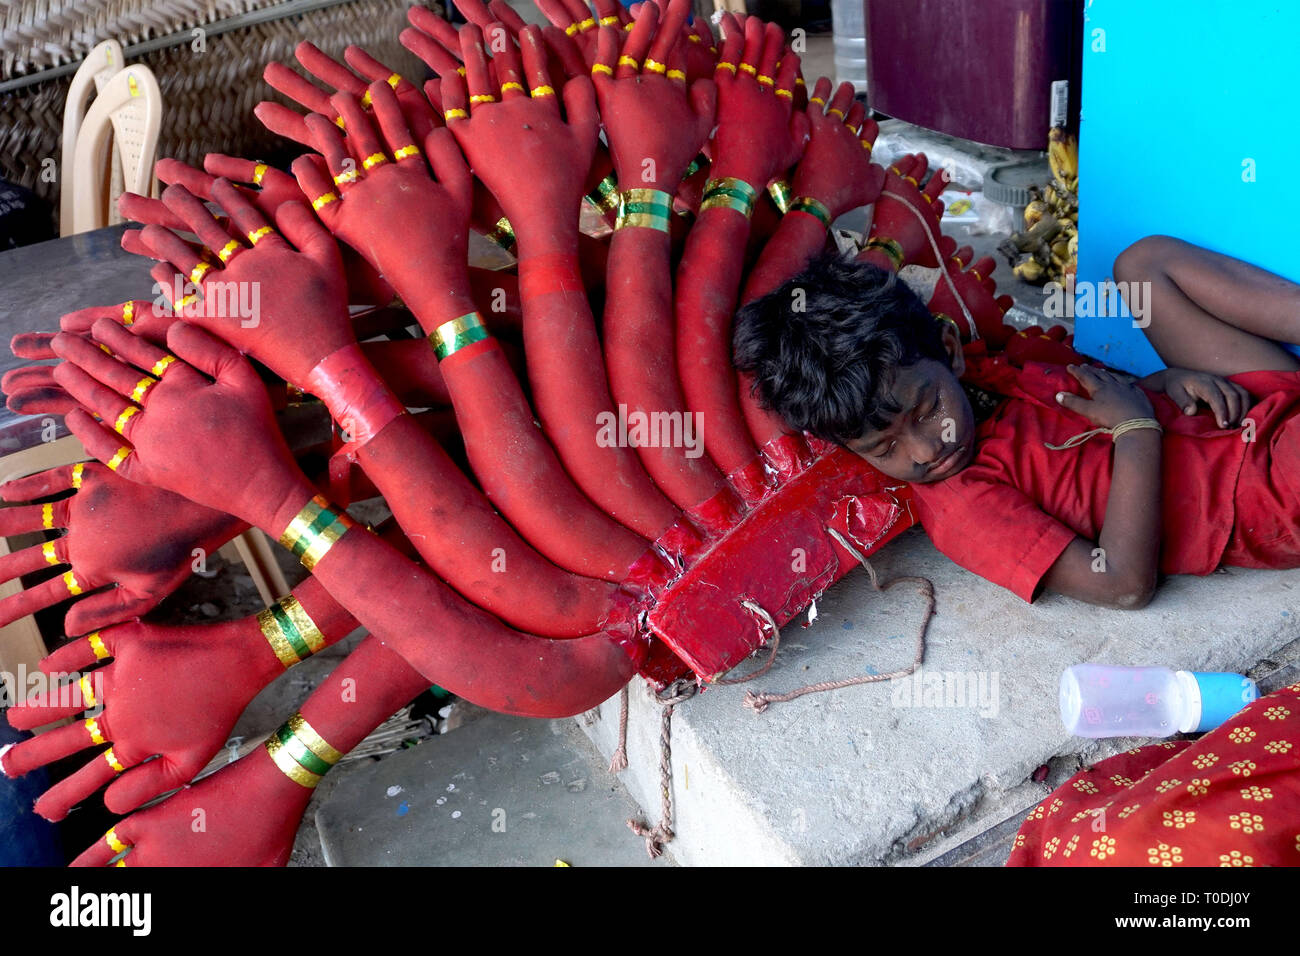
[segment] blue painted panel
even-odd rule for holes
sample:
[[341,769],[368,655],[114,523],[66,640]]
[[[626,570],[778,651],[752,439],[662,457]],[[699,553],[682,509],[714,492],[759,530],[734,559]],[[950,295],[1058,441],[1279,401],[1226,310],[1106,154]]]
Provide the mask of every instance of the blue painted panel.
[[[1100,282],[1111,276],[1114,259],[1127,245],[1149,234],[1171,235],[1300,281],[1300,259],[1293,241],[1283,242],[1283,226],[1294,222],[1295,185],[1291,176],[1300,148],[1300,126],[1295,119],[1296,36],[1300,36],[1300,3],[1250,0],[1089,0],[1085,13],[1080,161],[1079,281]],[[1163,365],[1126,312],[1113,318],[1076,316],[1076,348],[1113,366],[1142,376]]]

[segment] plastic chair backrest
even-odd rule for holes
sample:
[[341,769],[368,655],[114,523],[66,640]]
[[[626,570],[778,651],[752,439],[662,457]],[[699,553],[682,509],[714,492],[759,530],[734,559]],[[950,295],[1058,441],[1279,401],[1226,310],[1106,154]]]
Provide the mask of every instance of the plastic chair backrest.
[[73,76],[65,103],[62,137],[60,212],[60,234],[71,235],[75,195],[72,178],[73,161],[77,139],[86,114],[92,91],[98,93],[111,78],[125,67],[122,47],[118,41],[110,39],[102,42],[92,49]]
[[106,197],[105,183],[110,135],[120,156],[125,190],[148,196],[152,192],[154,159],[161,125],[162,103],[161,92],[153,72],[142,64],[132,64],[113,76],[90,106],[77,139],[73,163],[74,210],[72,231],[76,233],[106,226],[109,220],[109,202],[117,197]]

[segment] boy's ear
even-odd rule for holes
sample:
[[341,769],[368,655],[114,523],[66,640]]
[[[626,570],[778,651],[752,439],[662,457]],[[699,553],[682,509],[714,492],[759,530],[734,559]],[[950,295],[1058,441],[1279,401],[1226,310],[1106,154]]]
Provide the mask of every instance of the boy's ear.
[[941,331],[943,343],[949,355],[951,370],[954,376],[959,378],[965,371],[965,362],[960,335],[955,325],[949,322],[941,322]]

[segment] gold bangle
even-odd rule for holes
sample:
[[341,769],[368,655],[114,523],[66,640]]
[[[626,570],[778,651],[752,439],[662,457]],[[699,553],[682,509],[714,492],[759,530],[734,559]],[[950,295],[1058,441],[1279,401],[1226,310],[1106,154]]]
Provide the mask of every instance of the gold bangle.
[[279,769],[292,780],[307,788],[314,788],[326,772],[342,758],[343,754],[331,745],[307,723],[300,713],[295,713],[289,720],[272,734],[265,745],[268,754]]
[[509,81],[502,84],[500,88],[503,93],[508,90],[513,90],[523,92],[524,88],[520,83],[513,81]]
[[475,94],[470,97],[470,105],[477,105],[483,103],[491,103],[496,101],[496,97],[491,94]]
[[56,554],[55,542],[44,542],[41,549],[43,557],[47,564],[52,565],[57,565],[61,563]]
[[463,109],[458,108],[454,108],[446,111],[444,115],[444,120],[449,121],[453,119],[464,119],[468,117],[468,113]]
[[226,263],[238,250],[242,248],[241,243],[237,240],[231,239],[217,254],[219,259],[222,263]]
[[659,62],[649,58],[646,58],[643,69],[652,72],[661,74],[665,73],[667,68],[665,64]]
[[960,334],[962,331],[961,325],[954,319],[945,313],[939,312],[931,313],[935,319],[939,321],[951,324],[958,332]]
[[81,489],[85,465],[85,462],[78,462],[73,467],[71,473],[71,483],[73,489]]
[[490,335],[477,312],[471,312],[448,321],[438,326],[428,337],[439,362],[458,351],[479,341],[488,339]]
[[368,171],[375,167],[385,164],[389,162],[388,157],[382,153],[374,153],[364,159],[362,165]]
[[97,745],[101,745],[107,742],[94,718],[85,718],[83,725],[90,737],[92,744]]
[[542,85],[530,89],[530,95],[535,98],[555,95],[555,90],[549,85]]
[[103,660],[111,656],[98,630],[88,635],[87,640],[95,656],[96,660]]
[[322,649],[326,643],[325,637],[295,597],[290,595],[257,614],[259,628],[279,660],[286,669],[306,659]]
[[893,262],[895,272],[902,267],[904,260],[904,251],[900,243],[891,238],[883,237],[871,237],[864,246],[864,250],[876,250],[885,254]]
[[260,163],[255,166],[251,180],[254,185],[260,186],[264,175],[268,168],[267,164]]
[[611,172],[598,183],[595,188],[584,197],[596,207],[605,213],[617,213],[620,202],[620,195],[615,174]]
[[638,227],[654,229],[666,233],[671,232],[670,219],[672,212],[672,195],[662,190],[646,188],[636,188],[624,191],[620,195],[619,210],[615,225],[615,230],[631,227]]
[[338,186],[342,186],[357,181],[360,175],[359,171],[355,168],[350,168],[333,177],[334,183]]
[[735,210],[748,218],[752,213],[757,190],[747,182],[734,177],[725,177],[708,180],[699,209],[701,213],[709,209],[724,208]]
[[314,210],[318,211],[325,206],[338,200],[338,196],[332,192],[328,192],[318,197],[312,201],[312,206]]
[[503,216],[497,220],[492,229],[484,235],[484,238],[500,247],[511,254],[515,254],[517,246],[517,240],[509,220]]
[[114,454],[105,465],[111,470],[114,471],[118,470],[133,450],[125,446],[121,446]]
[[783,215],[789,211],[793,197],[790,184],[785,179],[777,179],[770,183],[767,189],[768,194],[778,209]]
[[273,232],[272,228],[268,226],[264,226],[249,232],[247,237],[251,245],[255,246],[263,238]]
[[829,230],[833,220],[829,209],[818,200],[812,197],[797,197],[790,204],[789,212],[803,212],[816,218]]
[[121,318],[123,326],[129,326],[134,324],[134,300],[129,300],[123,303],[122,308],[122,314]]
[[336,509],[322,496],[316,495],[291,521],[279,538],[281,544],[292,551],[308,571],[313,570],[315,566],[355,523],[345,512]]
[[413,144],[401,147],[394,151],[393,156],[395,160],[400,161],[410,157],[422,155],[420,150],[416,145]]

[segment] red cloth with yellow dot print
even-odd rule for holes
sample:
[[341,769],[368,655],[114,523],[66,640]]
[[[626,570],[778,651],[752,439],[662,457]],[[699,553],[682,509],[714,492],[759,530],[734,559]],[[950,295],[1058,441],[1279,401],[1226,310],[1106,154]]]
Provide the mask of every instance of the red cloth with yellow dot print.
[[1220,727],[1195,741],[1174,741],[1148,746],[1114,756],[1078,773],[1034,808],[1017,834],[1007,866],[1300,866],[1300,686],[1300,682],[1257,700]]

